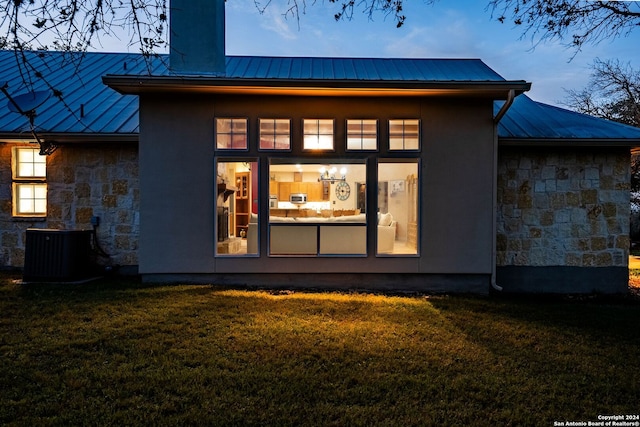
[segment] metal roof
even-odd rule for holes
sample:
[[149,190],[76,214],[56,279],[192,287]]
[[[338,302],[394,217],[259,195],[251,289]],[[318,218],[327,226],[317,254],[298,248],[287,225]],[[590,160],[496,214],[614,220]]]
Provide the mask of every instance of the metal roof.
[[[517,96],[512,105],[498,125],[498,134],[501,142],[536,141],[541,144],[546,140],[552,143],[558,143],[565,141],[627,140],[631,139],[640,140],[640,128],[630,126],[591,116],[534,101],[525,95]],[[494,102],[494,112],[498,111],[503,102]]]
[[[140,54],[114,53],[87,53],[83,56],[79,54],[70,55],[59,52],[24,52],[29,65],[22,67],[17,66],[24,59],[14,51],[0,51],[0,82],[8,82],[7,92],[13,97],[33,90],[37,91],[51,89],[61,92],[61,97],[52,96],[41,106],[36,109],[37,115],[35,119],[36,130],[46,133],[94,135],[137,135],[139,130],[138,121],[138,97],[133,95],[121,95],[103,84],[101,78],[103,74],[118,72],[146,73],[148,64]],[[8,100],[0,93],[0,135],[29,133],[29,122],[27,118],[6,108]],[[29,67],[35,67],[42,78],[38,77],[35,70],[24,74]],[[159,68],[159,61],[150,64],[155,68]]]
[[257,79],[363,80],[374,81],[505,81],[502,77],[478,59],[393,59],[371,58],[270,57],[227,56],[226,78]]
[[[7,80],[7,90],[12,97],[31,90],[54,88],[62,93],[62,99],[52,96],[38,109],[35,124],[38,131],[44,134],[74,136],[95,140],[113,137],[136,139],[139,131],[138,112],[138,97],[134,95],[123,95],[103,84],[102,77],[106,75],[152,76],[172,76],[167,66],[168,56],[162,56],[146,61],[142,55],[131,53],[106,53],[64,54],[60,52],[25,52],[30,64],[37,66],[42,78],[21,74],[16,62],[22,59],[13,51],[0,51],[0,84]],[[381,59],[359,58],[298,58],[231,56],[227,58],[227,72],[223,79],[332,80],[429,82],[433,81],[466,82],[506,82],[503,78],[478,59]],[[533,101],[520,94],[502,119],[498,129],[500,140],[625,139],[640,139],[639,129],[591,117]],[[0,138],[30,138],[28,119],[5,108],[4,95],[0,95]],[[503,104],[496,101],[496,111]]]

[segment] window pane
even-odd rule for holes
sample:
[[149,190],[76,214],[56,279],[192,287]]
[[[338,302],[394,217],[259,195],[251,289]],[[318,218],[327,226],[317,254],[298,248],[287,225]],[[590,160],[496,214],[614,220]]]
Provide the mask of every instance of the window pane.
[[245,161],[216,161],[216,209],[214,221],[216,233],[216,256],[242,256],[258,254],[258,203],[259,199],[258,188],[258,164],[256,160],[249,159]]
[[19,196],[20,200],[25,200],[29,199],[29,200],[34,198],[34,190],[33,185],[28,184],[18,185],[19,192]]
[[45,177],[46,175],[46,164],[44,163],[35,163],[34,166],[33,176],[36,177]]
[[378,204],[377,253],[385,255],[417,255],[418,251],[417,239],[419,227],[418,204],[419,199],[418,176],[418,164],[416,160],[411,162],[383,163],[378,163]]
[[20,214],[24,214],[33,213],[34,211],[34,201],[31,199],[20,199],[19,202],[19,208],[18,213]]
[[246,149],[247,147],[247,143],[246,134],[232,134],[232,143],[231,148],[234,149]]
[[404,142],[402,137],[390,137],[389,142],[390,150],[402,150],[403,148],[403,144]]
[[318,130],[320,134],[329,135],[333,135],[333,120],[327,119],[321,119],[323,120],[318,120]]
[[348,138],[347,141],[347,150],[358,150],[362,148],[362,143],[360,139],[356,138]]
[[231,119],[232,129],[232,133],[237,133],[246,134],[247,129],[247,125],[246,120],[238,119]]
[[362,149],[365,150],[375,150],[377,147],[377,140],[375,136],[371,137],[369,137],[365,136],[362,141]]
[[247,120],[243,118],[215,118],[216,128],[216,149],[248,149],[247,136]]
[[363,133],[375,135],[377,132],[377,120],[363,120],[363,125],[362,127]]
[[[366,167],[365,163],[318,163],[296,164],[284,159],[272,159],[269,168],[269,192],[271,197],[269,215],[269,255],[339,256],[344,254],[353,255],[365,255],[367,242],[366,216],[364,212],[366,208]],[[322,174],[325,179],[319,179]]]
[[261,132],[260,139],[259,148],[262,149],[274,149],[276,144],[276,139],[275,135],[271,134],[262,134]]
[[291,148],[290,136],[288,135],[277,135],[276,138],[275,145],[275,149],[283,150],[287,150]]
[[37,199],[35,200],[34,201],[34,213],[44,213],[46,210],[46,200],[41,200]]
[[229,134],[218,134],[217,137],[217,148],[220,149],[227,149],[231,148],[231,135]]

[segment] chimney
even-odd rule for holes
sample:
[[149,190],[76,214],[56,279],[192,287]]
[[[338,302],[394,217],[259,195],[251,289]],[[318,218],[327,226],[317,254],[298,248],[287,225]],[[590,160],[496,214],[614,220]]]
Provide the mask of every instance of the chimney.
[[170,0],[170,69],[174,72],[184,74],[207,74],[224,75],[226,58],[225,53],[225,0]]

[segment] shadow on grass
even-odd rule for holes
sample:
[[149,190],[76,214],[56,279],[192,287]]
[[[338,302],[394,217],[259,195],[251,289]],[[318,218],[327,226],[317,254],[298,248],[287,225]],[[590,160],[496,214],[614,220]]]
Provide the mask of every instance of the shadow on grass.
[[602,299],[559,299],[498,296],[384,296],[371,294],[241,291],[202,285],[153,285],[127,279],[106,279],[78,285],[17,284],[8,279],[0,288],[4,333],[0,338],[0,350],[5,357],[0,370],[0,399],[8,404],[0,408],[0,424],[17,420],[20,425],[80,423],[110,425],[465,425],[552,425],[555,419],[592,419],[603,413],[632,413],[640,399],[639,306]]

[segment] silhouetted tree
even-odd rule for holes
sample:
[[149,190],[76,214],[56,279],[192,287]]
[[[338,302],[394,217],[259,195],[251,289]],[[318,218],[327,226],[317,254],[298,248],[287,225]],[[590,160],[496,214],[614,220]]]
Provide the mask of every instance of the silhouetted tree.
[[533,39],[538,41],[559,40],[578,49],[586,44],[595,44],[604,40],[610,40],[627,35],[633,31],[638,29],[640,25],[640,2],[608,1],[568,0],[490,0],[489,4],[494,16],[501,22],[510,22],[523,28],[523,35],[529,34]]
[[[568,95],[564,104],[576,111],[630,125],[640,127],[640,71],[632,68],[630,64],[624,64],[617,60],[610,60],[604,61],[597,58],[593,63],[589,82],[587,86],[579,91],[573,90],[567,91]],[[640,240],[640,154],[633,153],[631,160],[631,202],[632,206],[631,227],[631,238],[636,241]]]

